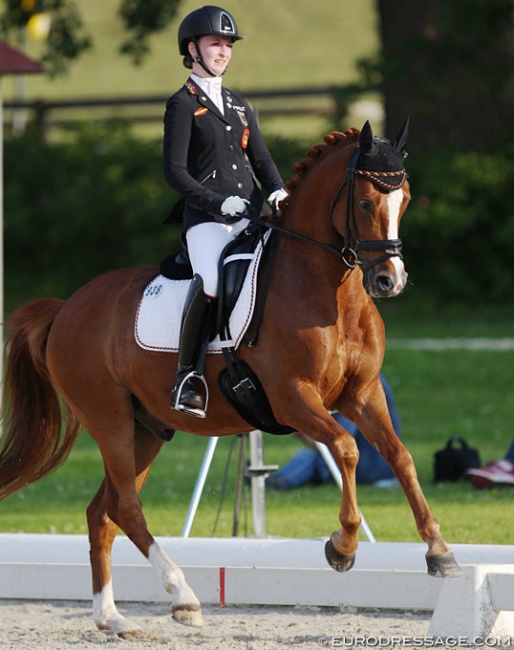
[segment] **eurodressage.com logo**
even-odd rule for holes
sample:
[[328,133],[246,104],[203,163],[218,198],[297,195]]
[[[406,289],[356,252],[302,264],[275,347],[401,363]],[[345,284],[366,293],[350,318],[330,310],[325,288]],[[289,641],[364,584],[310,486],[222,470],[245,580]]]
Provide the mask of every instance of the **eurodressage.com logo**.
[[336,636],[332,637],[320,636],[318,642],[320,647],[329,648],[390,648],[394,647],[407,648],[514,648],[514,637],[475,637],[471,639],[467,637],[423,637],[393,636],[389,637],[383,636]]

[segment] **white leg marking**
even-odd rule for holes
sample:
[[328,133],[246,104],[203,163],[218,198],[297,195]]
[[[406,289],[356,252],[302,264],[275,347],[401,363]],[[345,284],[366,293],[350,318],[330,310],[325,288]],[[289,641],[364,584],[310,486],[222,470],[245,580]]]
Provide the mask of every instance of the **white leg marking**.
[[138,625],[130,622],[118,612],[114,601],[112,583],[111,581],[104,586],[100,593],[94,594],[93,599],[93,615],[94,621],[98,629],[109,631],[122,636],[133,634],[137,634],[141,629]]
[[148,559],[156,571],[165,590],[176,597],[172,609],[173,615],[176,620],[184,624],[199,627],[203,625],[203,618],[199,601],[192,590],[187,583],[182,571],[162,550],[155,541],[149,549]]

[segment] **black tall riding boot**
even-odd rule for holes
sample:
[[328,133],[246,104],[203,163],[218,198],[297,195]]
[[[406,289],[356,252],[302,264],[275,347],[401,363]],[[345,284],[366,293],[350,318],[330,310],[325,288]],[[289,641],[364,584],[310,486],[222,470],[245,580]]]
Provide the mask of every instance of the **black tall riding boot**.
[[200,275],[195,274],[191,282],[184,306],[180,335],[177,376],[171,399],[171,407],[197,417],[205,418],[205,402],[202,392],[208,393],[203,375],[207,349],[215,315],[215,300],[205,295],[203,288],[203,281]]

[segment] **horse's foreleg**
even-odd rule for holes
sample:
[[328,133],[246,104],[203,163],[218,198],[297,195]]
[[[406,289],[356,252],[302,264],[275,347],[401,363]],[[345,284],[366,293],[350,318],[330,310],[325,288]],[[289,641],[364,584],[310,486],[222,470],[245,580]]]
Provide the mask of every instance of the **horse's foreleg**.
[[431,511],[421,488],[412,457],[394,431],[387,410],[386,399],[380,386],[372,391],[363,411],[355,416],[355,421],[368,440],[382,455],[388,463],[397,477],[403,489],[411,507],[419,534],[429,547],[426,556],[429,575],[449,577],[460,575],[461,571],[441,533],[439,523]]
[[361,518],[357,500],[356,477],[356,467],[359,455],[355,439],[329,415],[315,394],[308,396],[304,394],[301,401],[285,401],[283,405],[277,408],[277,417],[282,422],[286,422],[308,437],[327,446],[341,472],[343,487],[341,505],[339,512],[340,530],[333,532],[325,548],[326,557],[331,567],[340,572],[347,571],[353,566],[358,543],[358,530],[361,522]]
[[356,467],[359,456],[358,450],[354,438],[345,432],[345,435],[330,439],[325,442],[341,472],[343,485],[342,499],[339,514],[341,529],[333,532],[325,547],[325,555],[330,566],[340,572],[349,571],[353,566],[358,543],[358,530],[361,523],[361,517],[358,505],[356,483]]
[[[439,522],[432,513],[419,483],[414,463],[410,454],[403,445],[392,432],[388,439],[393,440],[393,445],[384,444],[382,453],[396,475],[410,504],[420,536],[427,543],[428,549],[426,555],[427,567],[429,575],[444,577],[453,577],[461,574],[461,570],[454,558],[453,554],[441,534]],[[391,434],[396,440],[391,438]]]

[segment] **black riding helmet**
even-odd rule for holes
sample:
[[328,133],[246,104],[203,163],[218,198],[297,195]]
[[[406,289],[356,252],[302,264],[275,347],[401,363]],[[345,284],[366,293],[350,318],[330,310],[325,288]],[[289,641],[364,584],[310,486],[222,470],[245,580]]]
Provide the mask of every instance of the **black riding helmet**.
[[[192,65],[192,61],[188,49],[189,42],[192,41],[197,45],[197,39],[206,35],[222,35],[231,37],[233,42],[242,39],[238,31],[237,25],[231,14],[222,8],[215,6],[205,6],[192,12],[186,16],[180,25],[178,33],[178,40],[179,52],[184,58],[184,65],[190,69]],[[198,61],[206,70],[209,74],[213,75],[206,67],[203,62],[200,55]]]

